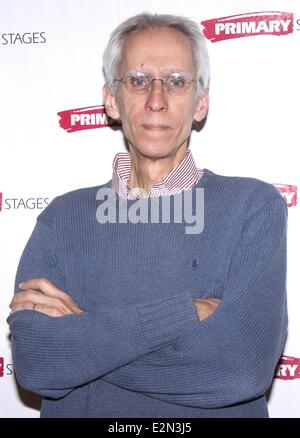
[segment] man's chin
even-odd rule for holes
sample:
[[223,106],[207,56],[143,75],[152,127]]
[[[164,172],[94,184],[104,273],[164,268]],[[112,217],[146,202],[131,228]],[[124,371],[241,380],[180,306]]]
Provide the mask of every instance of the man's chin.
[[148,148],[138,149],[137,152],[145,158],[148,158],[154,160],[160,159],[167,158],[171,156],[176,152],[175,150],[171,150],[168,148],[164,148],[160,146],[156,146],[158,147],[152,147]]

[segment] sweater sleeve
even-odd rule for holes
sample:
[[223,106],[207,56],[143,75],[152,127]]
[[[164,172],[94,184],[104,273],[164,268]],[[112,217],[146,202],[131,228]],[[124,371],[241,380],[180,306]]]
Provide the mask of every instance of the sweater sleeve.
[[125,388],[146,393],[150,397],[181,405],[206,408],[215,408],[227,406],[253,399],[265,393],[272,381],[274,370],[281,354],[286,336],[287,322],[286,283],[286,228],[287,208],[279,194],[274,200],[261,207],[245,221],[234,249],[223,293],[222,302],[213,314],[205,320],[192,323],[190,329],[171,345],[163,348],[111,373],[104,378]]
[[[197,320],[197,314],[191,297],[179,295],[173,298],[155,300],[140,304],[108,306],[102,305],[80,315],[69,315],[61,317],[50,317],[38,311],[26,310],[14,312],[8,317],[12,338],[12,348],[14,367],[18,381],[25,388],[41,395],[56,398],[62,397],[76,387],[87,383],[137,358],[166,345],[179,337],[192,321]],[[65,280],[58,262],[58,255],[54,245],[51,227],[39,218],[21,257],[16,277],[16,284],[31,278],[46,278],[64,290]],[[19,291],[16,285],[16,293]]]

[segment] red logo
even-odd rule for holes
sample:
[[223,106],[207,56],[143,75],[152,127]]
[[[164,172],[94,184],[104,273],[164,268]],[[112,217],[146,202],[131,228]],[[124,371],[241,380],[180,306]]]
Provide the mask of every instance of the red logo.
[[288,356],[282,356],[280,361],[277,366],[275,376],[275,378],[283,380],[292,380],[299,379],[300,377],[300,359]]
[[4,375],[4,358],[2,357],[0,357],[0,377],[3,377]]
[[288,207],[296,206],[297,204],[297,186],[293,185],[279,184],[274,183],[276,184],[273,184],[281,194],[282,196],[285,200]]
[[110,126],[115,124],[115,122],[108,118],[103,105],[99,105],[101,106],[96,106],[80,108],[58,112],[57,114],[60,118],[59,123],[60,123],[60,127],[64,129],[69,133],[82,130],[100,128]]
[[2,209],[2,194],[0,191],[0,213]]
[[293,13],[283,12],[257,12],[253,13],[247,13],[202,21],[203,32],[206,38],[212,42],[216,42],[228,39],[246,37],[260,35],[277,35],[275,36],[285,35],[293,32]]

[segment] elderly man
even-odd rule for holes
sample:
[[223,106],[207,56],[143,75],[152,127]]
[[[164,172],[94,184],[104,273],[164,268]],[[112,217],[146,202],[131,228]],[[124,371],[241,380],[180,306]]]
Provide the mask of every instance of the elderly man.
[[[204,39],[196,23],[184,18],[167,15],[140,14],[122,23],[112,34],[104,55],[104,100],[107,112],[113,119],[120,119],[130,153],[118,153],[114,161],[112,180],[102,186],[78,190],[58,197],[41,213],[21,258],[16,279],[16,294],[11,304],[12,312],[8,319],[11,329],[14,364],[18,381],[26,388],[43,396],[42,417],[268,417],[265,393],[271,384],[275,367],[283,348],[287,325],[285,279],[286,245],[286,205],[272,185],[250,178],[224,177],[206,169],[198,169],[187,146],[193,122],[200,122],[206,115],[208,106],[209,65]],[[188,217],[178,221],[178,212],[190,210],[194,216],[204,215],[204,226],[196,232],[187,232]],[[167,204],[169,216],[162,212]]]

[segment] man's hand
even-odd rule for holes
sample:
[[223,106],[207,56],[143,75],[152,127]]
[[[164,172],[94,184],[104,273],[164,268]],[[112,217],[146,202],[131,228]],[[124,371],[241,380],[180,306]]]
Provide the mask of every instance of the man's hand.
[[219,299],[212,298],[210,299],[194,299],[193,302],[196,307],[198,314],[200,320],[204,320],[211,315],[212,315],[220,303],[222,301]]
[[69,295],[63,291],[59,289],[52,283],[48,279],[31,279],[19,285],[19,289],[23,290],[15,295],[9,306],[13,312],[26,309],[35,310],[46,314],[52,317],[58,317],[70,314],[80,315],[82,311]]

